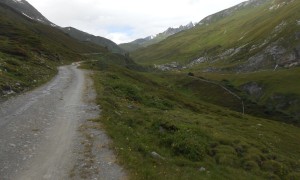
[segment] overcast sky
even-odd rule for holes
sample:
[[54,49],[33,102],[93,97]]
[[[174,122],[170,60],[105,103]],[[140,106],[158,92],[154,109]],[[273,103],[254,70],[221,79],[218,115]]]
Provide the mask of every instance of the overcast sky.
[[187,24],[190,22],[198,22],[205,17],[209,15],[237,4],[246,0],[26,0],[30,3],[42,13],[47,18],[54,23],[62,27],[71,26],[92,34],[105,37],[110,39],[117,43],[129,42],[133,40],[162,32],[169,27],[176,27]]

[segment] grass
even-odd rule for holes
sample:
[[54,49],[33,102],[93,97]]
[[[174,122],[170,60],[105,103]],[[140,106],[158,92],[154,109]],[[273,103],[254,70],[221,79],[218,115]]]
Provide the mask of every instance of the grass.
[[[243,8],[239,8],[230,15],[220,18],[218,13],[212,16],[217,19],[202,25],[198,25],[194,28],[174,35],[169,37],[163,41],[148,47],[132,52],[131,55],[136,62],[146,65],[161,64],[169,63],[174,61],[184,65],[200,57],[206,57],[210,59],[208,66],[218,66],[218,69],[231,70],[245,64],[249,58],[260,52],[263,52],[266,47],[272,43],[276,42],[286,48],[290,53],[297,46],[298,41],[294,34],[299,31],[299,27],[296,22],[299,15],[299,10],[300,3],[295,1],[276,10],[269,11],[272,1],[266,1],[266,3],[260,6],[254,8],[250,7]],[[232,48],[236,48],[244,46],[242,50],[234,55],[230,56],[224,56],[223,59],[218,57],[221,54]],[[265,63],[258,68],[265,69],[276,67],[272,57],[266,57]],[[280,32],[274,33],[274,29],[283,22],[288,23]],[[268,43],[251,51],[250,50],[253,45],[257,46],[262,45],[265,40],[268,40]]]
[[85,58],[79,54],[85,53],[100,52],[106,52],[105,48],[87,43],[83,43],[71,38],[60,30],[56,28],[35,22],[9,7],[1,3],[0,4],[0,100],[6,97],[10,92],[19,93],[38,86],[50,80],[57,72],[56,66],[66,64],[84,59]]
[[[171,76],[128,69],[113,63],[109,64],[99,58],[100,60],[84,64],[85,68],[91,68],[96,71],[93,76],[96,90],[98,94],[97,103],[102,107],[102,115],[97,121],[101,122],[114,143],[114,149],[118,156],[121,163],[128,171],[131,179],[300,179],[300,166],[299,161],[300,155],[298,139],[300,138],[300,132],[298,127],[270,120],[242,114],[223,107],[214,105],[204,99],[191,97],[189,92],[173,87],[176,82],[182,83],[178,76]],[[162,158],[153,157],[153,152],[159,154]],[[215,87],[208,87],[207,91],[215,89]]]
[[[281,111],[294,117],[295,120],[299,122],[299,112],[300,106],[299,102],[300,96],[300,85],[298,81],[300,73],[300,68],[294,68],[292,69],[281,69],[277,71],[261,71],[253,73],[242,73],[238,74],[232,73],[203,73],[195,70],[195,75],[220,82],[223,80],[228,80],[232,85],[234,87],[241,90],[242,86],[250,82],[255,82],[259,84],[262,88],[263,94],[258,99],[250,96],[251,101],[263,106],[268,106],[265,108]],[[288,103],[289,105],[281,107],[280,106]],[[276,100],[276,97],[282,97],[280,98]]]
[[[250,114],[261,117],[275,119],[295,124],[300,122],[300,117],[299,74],[299,68],[283,68],[285,62],[288,56],[291,52],[296,52],[299,45],[299,39],[295,36],[300,30],[300,26],[296,23],[299,19],[299,13],[300,1],[289,1],[290,3],[272,11],[269,8],[275,3],[282,3],[282,1],[275,1],[267,0],[262,5],[255,7],[234,7],[230,9],[234,12],[223,17],[222,13],[217,13],[211,16],[211,20],[201,21],[203,24],[189,30],[181,32],[169,37],[163,41],[145,48],[132,52],[131,57],[139,64],[151,66],[155,64],[164,64],[173,62],[177,62],[183,66],[200,57],[208,58],[207,62],[196,65],[186,70],[180,70],[184,73],[193,72],[198,77],[202,77],[206,79],[211,79],[230,88],[246,100],[247,105],[246,110]],[[240,111],[240,104],[237,100],[225,95],[223,100],[220,96],[222,92],[214,88],[214,91],[208,91],[207,86],[203,86],[196,80],[192,81],[186,78],[181,78],[181,81],[174,82],[172,77],[171,82],[174,87],[191,95],[191,98],[197,98],[207,102],[230,108],[231,110]],[[250,95],[243,90],[242,85],[253,82],[259,84],[262,88],[262,96]],[[281,57],[279,63],[277,59],[266,52],[267,47],[273,47],[276,45],[283,47],[286,51],[285,57]],[[263,62],[251,64],[249,58],[259,54],[264,54]],[[227,55],[221,55],[230,49],[235,50],[242,47],[237,53]],[[274,71],[274,67],[279,64],[278,70]],[[215,72],[205,73],[213,68]],[[287,24],[280,28],[279,24]],[[175,74],[171,72],[170,77]],[[211,85],[210,89],[215,85]]]

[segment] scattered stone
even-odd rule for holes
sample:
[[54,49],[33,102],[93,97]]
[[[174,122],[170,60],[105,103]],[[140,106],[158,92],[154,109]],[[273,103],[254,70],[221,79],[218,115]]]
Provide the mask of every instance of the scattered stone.
[[127,106],[129,109],[133,109],[135,107],[133,105],[129,105]]
[[152,153],[151,151],[151,156],[156,159],[161,159],[163,160],[166,159],[157,153],[153,151]]
[[11,143],[10,145],[9,143],[10,146],[14,148],[15,146],[16,148],[16,145]]
[[287,23],[283,21],[284,22],[282,22],[277,26],[275,27],[274,32],[274,33],[278,33],[282,31],[287,24]]
[[155,63],[154,68],[161,70],[162,71],[164,71],[178,70],[182,69],[182,67],[178,62],[173,62],[168,64],[156,65]]
[[282,54],[286,53],[287,50],[283,47],[279,45],[270,45],[272,46],[268,46],[265,51],[265,53],[267,53],[271,55],[276,57],[280,55],[284,55]]
[[201,172],[207,171],[206,170],[206,168],[202,167],[198,170]]
[[230,55],[233,56],[239,53],[242,49],[246,47],[249,43],[247,44],[245,44],[235,49],[233,53]]
[[190,62],[187,66],[188,67],[193,67],[195,65],[203,63],[207,61],[209,59],[205,57],[201,57],[199,58],[194,60]]
[[9,91],[2,91],[5,96],[8,95],[14,94],[16,93],[12,90],[7,90]]

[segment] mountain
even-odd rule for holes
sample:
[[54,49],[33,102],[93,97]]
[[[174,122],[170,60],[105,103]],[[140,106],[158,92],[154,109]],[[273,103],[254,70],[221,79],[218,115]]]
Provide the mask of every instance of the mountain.
[[228,69],[238,72],[254,71],[264,69],[273,69],[276,67],[289,67],[299,65],[300,44],[299,46],[300,30],[299,1],[287,0],[250,0],[233,7],[207,17],[201,21],[192,29],[176,34],[161,42],[152,46],[138,50],[132,54],[136,61],[145,64],[163,64],[176,62],[184,66],[192,66],[205,63],[218,64],[217,71]]
[[95,36],[79,30],[72,27],[65,27],[67,28],[62,28],[63,31],[68,34],[72,37],[77,39],[81,41],[91,42],[104,47],[111,51],[111,52],[121,54],[125,54],[125,51],[118,46],[117,44],[110,40],[99,36]]
[[52,27],[47,24],[36,21],[13,8],[1,2],[0,3],[0,99],[8,95],[24,91],[25,90],[39,85],[51,79],[56,73],[56,66],[85,59],[80,54],[87,53],[107,53],[107,50],[101,46],[94,45],[88,42],[81,42],[69,36],[56,27]]
[[300,59],[300,1],[292,0],[251,0],[239,4],[230,8],[209,16],[200,21],[194,28],[175,34],[156,44],[140,49],[131,53],[131,57],[138,63],[152,66],[163,71],[173,70],[185,72],[190,72],[196,76],[209,79],[224,84],[228,89],[232,88],[241,93],[244,98],[267,108],[266,112],[271,114],[275,111],[279,111],[293,117],[298,123],[300,120],[300,86],[299,81],[300,75],[299,71]]
[[152,36],[149,36],[145,38],[138,39],[129,43],[120,44],[120,47],[129,52],[135,51],[135,50],[152,45],[157,43],[165,39],[170,36],[185,30],[187,30],[194,27],[194,25],[192,22],[184,26],[181,26],[177,28],[169,28],[165,31],[156,35]]
[[13,8],[24,15],[25,16],[33,20],[35,20],[44,24],[50,25],[53,26],[57,26],[51,22],[46,18],[36,9],[30,4],[25,0],[2,0],[2,4],[3,3]]
[[31,19],[42,23],[48,25],[59,28],[72,37],[77,39],[81,41],[88,41],[107,48],[114,53],[125,54],[125,51],[120,48],[117,44],[108,39],[99,36],[95,36],[81,31],[77,29],[70,27],[63,28],[55,25],[55,24],[51,22],[46,18],[36,9],[25,0],[3,0],[3,3],[11,7],[19,12],[25,16]]

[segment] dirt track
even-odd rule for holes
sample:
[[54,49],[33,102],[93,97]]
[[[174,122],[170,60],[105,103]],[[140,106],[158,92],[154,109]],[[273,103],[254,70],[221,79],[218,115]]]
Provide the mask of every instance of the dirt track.
[[77,63],[69,66],[64,66],[59,68],[59,73],[52,81],[40,88],[28,93],[13,98],[1,104],[0,107],[0,179],[20,179],[24,180],[29,179],[81,179],[85,178],[90,179],[126,179],[122,168],[115,163],[115,156],[109,148],[109,140],[103,131],[99,129],[99,125],[85,120],[97,117],[99,113],[99,108],[93,102],[95,95],[92,89],[92,83],[84,71],[77,69]]

